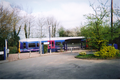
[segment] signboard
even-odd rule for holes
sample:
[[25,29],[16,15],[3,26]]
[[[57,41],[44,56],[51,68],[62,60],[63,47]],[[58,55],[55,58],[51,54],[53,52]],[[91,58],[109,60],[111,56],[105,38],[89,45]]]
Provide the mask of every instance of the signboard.
[[0,55],[3,55],[4,53],[4,51],[0,51]]
[[9,49],[7,49],[7,53],[9,53]]
[[49,42],[44,42],[44,44],[49,44]]
[[[4,53],[4,51],[0,51],[0,55],[3,55]],[[9,53],[9,49],[5,50],[8,52],[6,53]]]

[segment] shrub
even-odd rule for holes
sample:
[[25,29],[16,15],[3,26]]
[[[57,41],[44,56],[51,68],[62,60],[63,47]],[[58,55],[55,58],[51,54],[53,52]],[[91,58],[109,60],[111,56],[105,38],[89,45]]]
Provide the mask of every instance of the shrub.
[[99,56],[100,52],[95,52],[94,56],[99,57],[100,55]]
[[119,56],[119,50],[118,50],[111,46],[104,46],[100,51],[96,52],[95,52],[94,56],[95,56],[99,57],[97,56],[104,58],[112,58],[117,56],[118,54]]
[[60,49],[62,52],[63,47],[62,43],[61,45],[60,43]]
[[80,52],[79,55],[86,55],[86,52]]
[[17,47],[15,46],[13,47],[9,47],[10,52],[8,53],[17,53]]
[[47,53],[48,47],[48,45],[44,45],[44,53]]
[[116,55],[118,56],[120,52],[119,50],[116,50]]

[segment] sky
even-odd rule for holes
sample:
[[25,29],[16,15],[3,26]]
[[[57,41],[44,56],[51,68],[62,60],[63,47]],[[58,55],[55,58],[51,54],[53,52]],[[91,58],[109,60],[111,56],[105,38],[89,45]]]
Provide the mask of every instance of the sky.
[[[26,12],[29,11],[33,12],[32,13],[32,15],[36,16],[40,15],[38,16],[52,16],[56,18],[64,28],[68,29],[81,26],[82,23],[83,25],[86,21],[85,17],[83,15],[91,13],[95,13],[94,12],[90,6],[90,2],[93,3],[97,4],[95,5],[99,4],[97,2],[97,0],[0,0],[2,1],[6,4],[3,4],[7,6],[10,4],[13,4],[21,6]],[[119,4],[119,0],[113,0],[114,2],[114,4]],[[110,5],[110,0],[108,0],[108,5]],[[103,2],[107,0],[102,0]]]
[[[89,13],[93,13],[94,15],[94,12],[90,6],[90,2],[91,3],[96,5],[94,7],[98,6],[98,1],[101,1],[99,0],[0,0],[0,2],[3,2],[3,5],[6,7],[10,7],[11,9],[10,4],[21,6],[20,7],[22,8],[21,12],[21,16],[27,13],[32,12],[31,15],[38,17],[38,16],[51,17],[51,16],[55,18],[58,22],[59,20],[60,25],[61,25],[66,29],[72,29],[76,27],[84,26],[87,21],[84,15],[88,15]],[[113,5],[120,5],[120,0],[113,0]],[[111,0],[108,0],[108,2],[107,4],[110,8]],[[22,38],[25,38],[25,36],[22,36],[23,35],[25,34],[22,31],[21,33]],[[106,2],[107,0],[101,0],[102,2]]]

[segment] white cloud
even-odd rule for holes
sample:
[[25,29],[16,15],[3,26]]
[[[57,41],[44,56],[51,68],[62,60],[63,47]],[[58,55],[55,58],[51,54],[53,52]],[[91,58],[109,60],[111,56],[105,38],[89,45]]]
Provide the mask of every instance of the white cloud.
[[2,5],[4,9],[12,10],[12,7],[11,7],[9,2],[3,1],[0,3]]
[[[13,9],[10,4],[9,2],[3,1],[0,3],[2,5],[4,9],[8,9],[10,11],[14,10]],[[25,11],[18,9],[16,9],[20,11],[18,15],[21,16],[23,16],[27,14]]]
[[[80,25],[80,23],[86,21],[83,19],[85,19],[83,15],[87,14],[93,11],[92,10],[90,7],[88,7],[90,6],[84,3],[67,3],[69,4],[64,4],[63,3],[62,8],[67,15],[68,13],[68,17],[66,21],[70,22],[71,26],[69,27],[75,27]],[[64,18],[63,17],[63,19],[64,19]],[[67,27],[67,26],[66,25],[66,27]]]
[[[73,28],[77,26],[80,26],[80,24],[85,22],[86,21],[83,15],[94,12],[91,10],[93,9],[89,7],[89,4],[85,3],[80,3],[70,2],[68,3],[60,4],[59,8],[57,7],[55,7],[46,11],[44,10],[43,12],[39,12],[30,14],[31,15],[38,17],[36,16],[42,16],[46,17],[49,16],[53,16],[59,21],[60,21],[61,24],[67,29]],[[4,0],[4,4],[6,8],[7,7],[11,8],[10,4],[9,2],[5,2]],[[21,16],[23,16],[27,14],[25,11],[21,10],[19,14]]]
[[90,8],[88,4],[84,3],[65,3],[67,4],[62,4],[60,8],[59,9],[55,8],[49,11],[43,12],[34,13],[34,15],[38,15],[39,14],[40,15],[49,16],[53,15],[57,20],[59,20],[62,25],[67,29],[72,28],[78,26],[80,26],[81,23],[85,22],[85,19],[83,15],[90,13],[92,13],[93,12],[91,8]]

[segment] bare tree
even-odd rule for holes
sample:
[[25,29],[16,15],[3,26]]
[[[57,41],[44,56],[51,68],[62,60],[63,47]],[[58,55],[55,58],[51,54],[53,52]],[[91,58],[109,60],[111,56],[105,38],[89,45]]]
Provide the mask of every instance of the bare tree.
[[34,26],[34,22],[33,24],[34,20],[35,17],[30,14],[26,14],[26,16],[24,18],[24,26],[25,36],[26,38],[30,38],[31,30],[32,26]]
[[52,36],[55,37],[56,37],[57,27],[58,29],[59,23],[56,19],[56,22],[55,20],[52,28]]
[[114,10],[113,13],[115,14],[114,18],[115,16],[120,23],[120,6],[115,4],[114,6]]
[[46,19],[48,25],[51,25],[51,33],[52,31],[51,36],[53,37],[57,36],[56,35],[58,25],[59,27],[59,22],[53,17],[47,17],[47,21]]
[[32,14],[32,9],[29,7],[27,5],[25,9],[23,6],[22,10],[26,11],[26,13],[23,18],[24,23],[23,21],[23,23],[25,35],[25,38],[30,38],[31,37],[32,29],[33,25],[34,27],[34,20],[35,18]]
[[20,9],[18,7],[17,9],[18,5],[17,7],[15,6],[14,5],[12,13],[13,11],[14,14],[12,20],[12,24],[11,22],[12,26],[11,24],[12,28],[12,31],[11,36],[12,34],[11,41],[12,39],[11,44],[15,43],[13,44],[16,45],[18,44],[19,36],[18,36],[21,30],[21,25],[22,25],[21,21],[22,19],[19,15]]
[[39,25],[40,31],[39,29],[40,33],[40,36],[38,37],[42,38],[45,37],[45,33],[43,33],[44,29],[43,28],[45,27],[46,23],[46,19],[43,17],[40,18],[39,16],[37,23],[38,27]]
[[80,27],[76,27],[72,29],[71,28],[71,32],[74,37],[80,36]]

